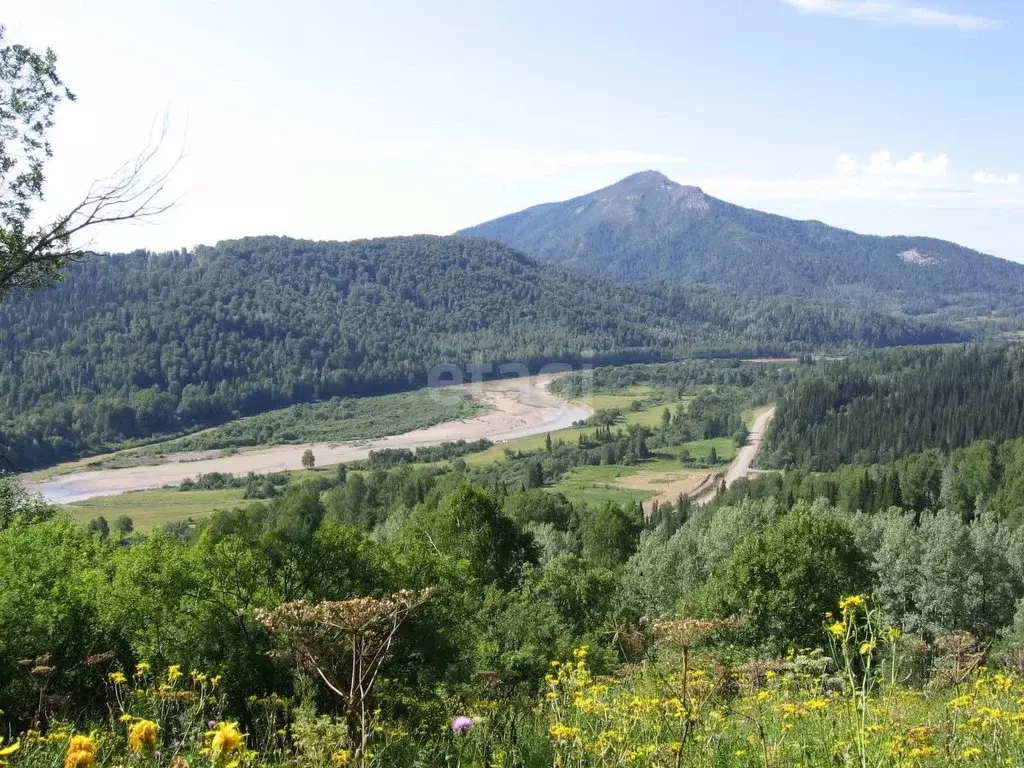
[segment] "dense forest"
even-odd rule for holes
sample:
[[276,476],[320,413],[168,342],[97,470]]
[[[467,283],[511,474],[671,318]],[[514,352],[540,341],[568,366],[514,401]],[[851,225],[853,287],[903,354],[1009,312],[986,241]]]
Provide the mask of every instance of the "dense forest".
[[626,282],[659,281],[726,286],[743,294],[817,296],[874,308],[915,314],[941,312],[956,316],[979,316],[998,309],[1009,318],[1024,304],[1024,266],[933,238],[865,236],[814,221],[799,221],[737,206],[707,195],[699,188],[679,185],[658,172],[636,173],[609,187],[571,200],[541,205],[463,230],[463,234],[494,238],[542,260],[562,264],[588,273]]
[[985,437],[998,441],[1024,437],[1024,352],[1019,347],[974,345],[966,347],[887,351],[820,363],[818,374],[804,379],[780,398],[777,413],[769,432],[767,463],[785,467],[796,466],[812,470],[829,469],[845,463],[865,464],[887,462],[932,448],[949,451]]
[[577,372],[554,381],[550,388],[568,398],[579,397],[591,392],[615,391],[638,385],[666,387],[683,392],[705,387],[718,388],[724,387],[742,389],[746,398],[752,403],[763,404],[781,395],[789,383],[811,372],[806,364],[796,364],[787,361],[769,362],[757,362],[734,359],[697,359],[655,364],[637,364],[612,366]]
[[867,513],[886,512],[893,506],[917,513],[942,508],[969,520],[988,514],[1016,525],[1024,523],[1024,439],[1001,441],[981,440],[949,452],[932,449],[888,463],[865,466],[849,464],[829,472],[809,472],[799,469],[778,473],[767,473],[756,482],[739,485],[731,493],[732,498],[775,496],[790,505],[799,500],[812,502],[822,497],[847,513]]
[[430,368],[439,364],[520,362],[535,368],[547,361],[602,363],[667,359],[687,354],[747,351],[752,354],[831,346],[881,346],[957,339],[958,334],[876,314],[790,299],[745,299],[676,287],[626,288],[538,263],[500,244],[468,238],[413,237],[338,243],[255,237],[179,253],[106,256],[75,266],[62,286],[0,306],[0,430],[10,462],[25,468],[210,425],[296,403],[401,390],[426,385]]

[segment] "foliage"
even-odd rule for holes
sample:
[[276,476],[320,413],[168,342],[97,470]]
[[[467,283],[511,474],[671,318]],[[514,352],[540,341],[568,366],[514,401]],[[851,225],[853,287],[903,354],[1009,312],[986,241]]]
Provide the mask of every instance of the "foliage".
[[499,504],[492,496],[464,482],[452,490],[438,506],[432,509],[419,507],[411,517],[409,523],[409,535],[442,553],[467,558],[476,577],[482,582],[510,586],[519,580],[521,567],[537,558],[532,540],[517,529],[512,521],[501,513]]
[[759,533],[744,540],[729,557],[715,566],[708,581],[694,596],[695,609],[711,616],[743,616],[745,622],[739,633],[750,644],[767,641],[777,650],[791,646],[804,647],[811,645],[817,636],[816,620],[843,595],[865,590],[872,584],[868,560],[860,549],[849,526],[837,517],[798,507]]
[[478,440],[468,442],[464,440],[443,443],[433,446],[419,446],[415,450],[403,449],[382,449],[370,452],[366,463],[371,469],[393,467],[401,464],[426,463],[448,460],[469,454],[486,450],[494,445],[490,440],[483,438]]
[[819,374],[805,378],[782,397],[769,433],[768,447],[776,464],[814,470],[831,469],[842,463],[886,462],[931,448],[949,451],[985,437],[1000,441],[1024,436],[1024,352],[1018,347],[977,345],[968,347],[889,351],[854,357],[817,366]]
[[50,519],[56,514],[57,510],[54,506],[46,502],[42,497],[28,493],[16,480],[0,477],[0,530],[7,528],[16,523],[29,523],[38,522]]
[[63,258],[45,253],[45,248],[35,254],[36,245],[29,231],[29,221],[33,208],[43,197],[44,164],[52,155],[52,148],[46,133],[52,128],[55,109],[62,100],[74,100],[74,96],[57,74],[55,53],[51,50],[40,53],[20,44],[4,44],[4,29],[0,26],[0,191],[0,298],[16,287],[41,287],[51,284],[65,264]]

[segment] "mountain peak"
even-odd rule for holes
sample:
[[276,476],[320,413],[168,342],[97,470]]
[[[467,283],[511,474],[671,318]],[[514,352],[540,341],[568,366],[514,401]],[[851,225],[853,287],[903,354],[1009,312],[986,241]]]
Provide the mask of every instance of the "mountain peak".
[[622,179],[618,184],[633,183],[639,182],[644,183],[666,183],[676,185],[676,183],[659,171],[651,169],[632,174]]
[[469,234],[497,239],[541,260],[562,263],[595,274],[626,282],[671,280],[725,286],[743,293],[831,297],[837,290],[857,301],[889,301],[921,312],[951,298],[986,293],[997,303],[1007,296],[1019,298],[1024,290],[1024,266],[981,255],[956,245],[926,238],[865,236],[813,222],[799,221],[736,206],[706,194],[699,187],[680,185],[654,169],[628,176],[605,188],[566,201],[544,204],[462,231]]
[[690,205],[702,201],[706,203],[709,198],[700,187],[680,184],[659,171],[655,170],[648,170],[631,174],[606,189],[611,190],[621,189],[630,192],[656,192],[660,191],[666,192],[673,201],[683,199],[689,201]]

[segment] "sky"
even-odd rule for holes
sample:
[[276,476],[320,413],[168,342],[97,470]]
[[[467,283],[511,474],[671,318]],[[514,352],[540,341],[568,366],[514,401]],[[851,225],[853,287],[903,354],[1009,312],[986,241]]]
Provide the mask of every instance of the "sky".
[[155,222],[94,230],[91,245],[100,250],[170,250],[242,236],[266,234],[336,240],[418,233],[444,234],[542,202],[567,199],[613,183],[634,171],[653,169],[731,202],[802,219],[816,219],[865,233],[930,235],[1024,262],[1024,3],[1020,0],[566,0],[466,1],[227,0],[5,0],[2,18],[8,40],[56,50],[60,73],[78,97],[57,110],[43,216],[76,203],[92,180],[106,176],[146,147],[165,120],[169,127],[153,169],[174,166],[166,196],[176,204]]

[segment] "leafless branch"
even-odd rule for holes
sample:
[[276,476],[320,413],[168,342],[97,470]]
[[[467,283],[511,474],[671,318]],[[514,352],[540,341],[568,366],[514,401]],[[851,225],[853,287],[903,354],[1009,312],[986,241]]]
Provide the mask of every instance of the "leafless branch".
[[160,132],[144,150],[108,177],[95,181],[81,200],[62,216],[30,234],[13,230],[0,233],[0,297],[14,288],[25,287],[33,288],[46,287],[60,279],[60,269],[94,252],[76,241],[85,230],[101,225],[128,221],[148,222],[165,213],[176,204],[177,200],[165,200],[169,180],[184,156],[184,142],[173,161],[163,170],[154,171],[154,167],[166,141],[169,123],[165,116]]

